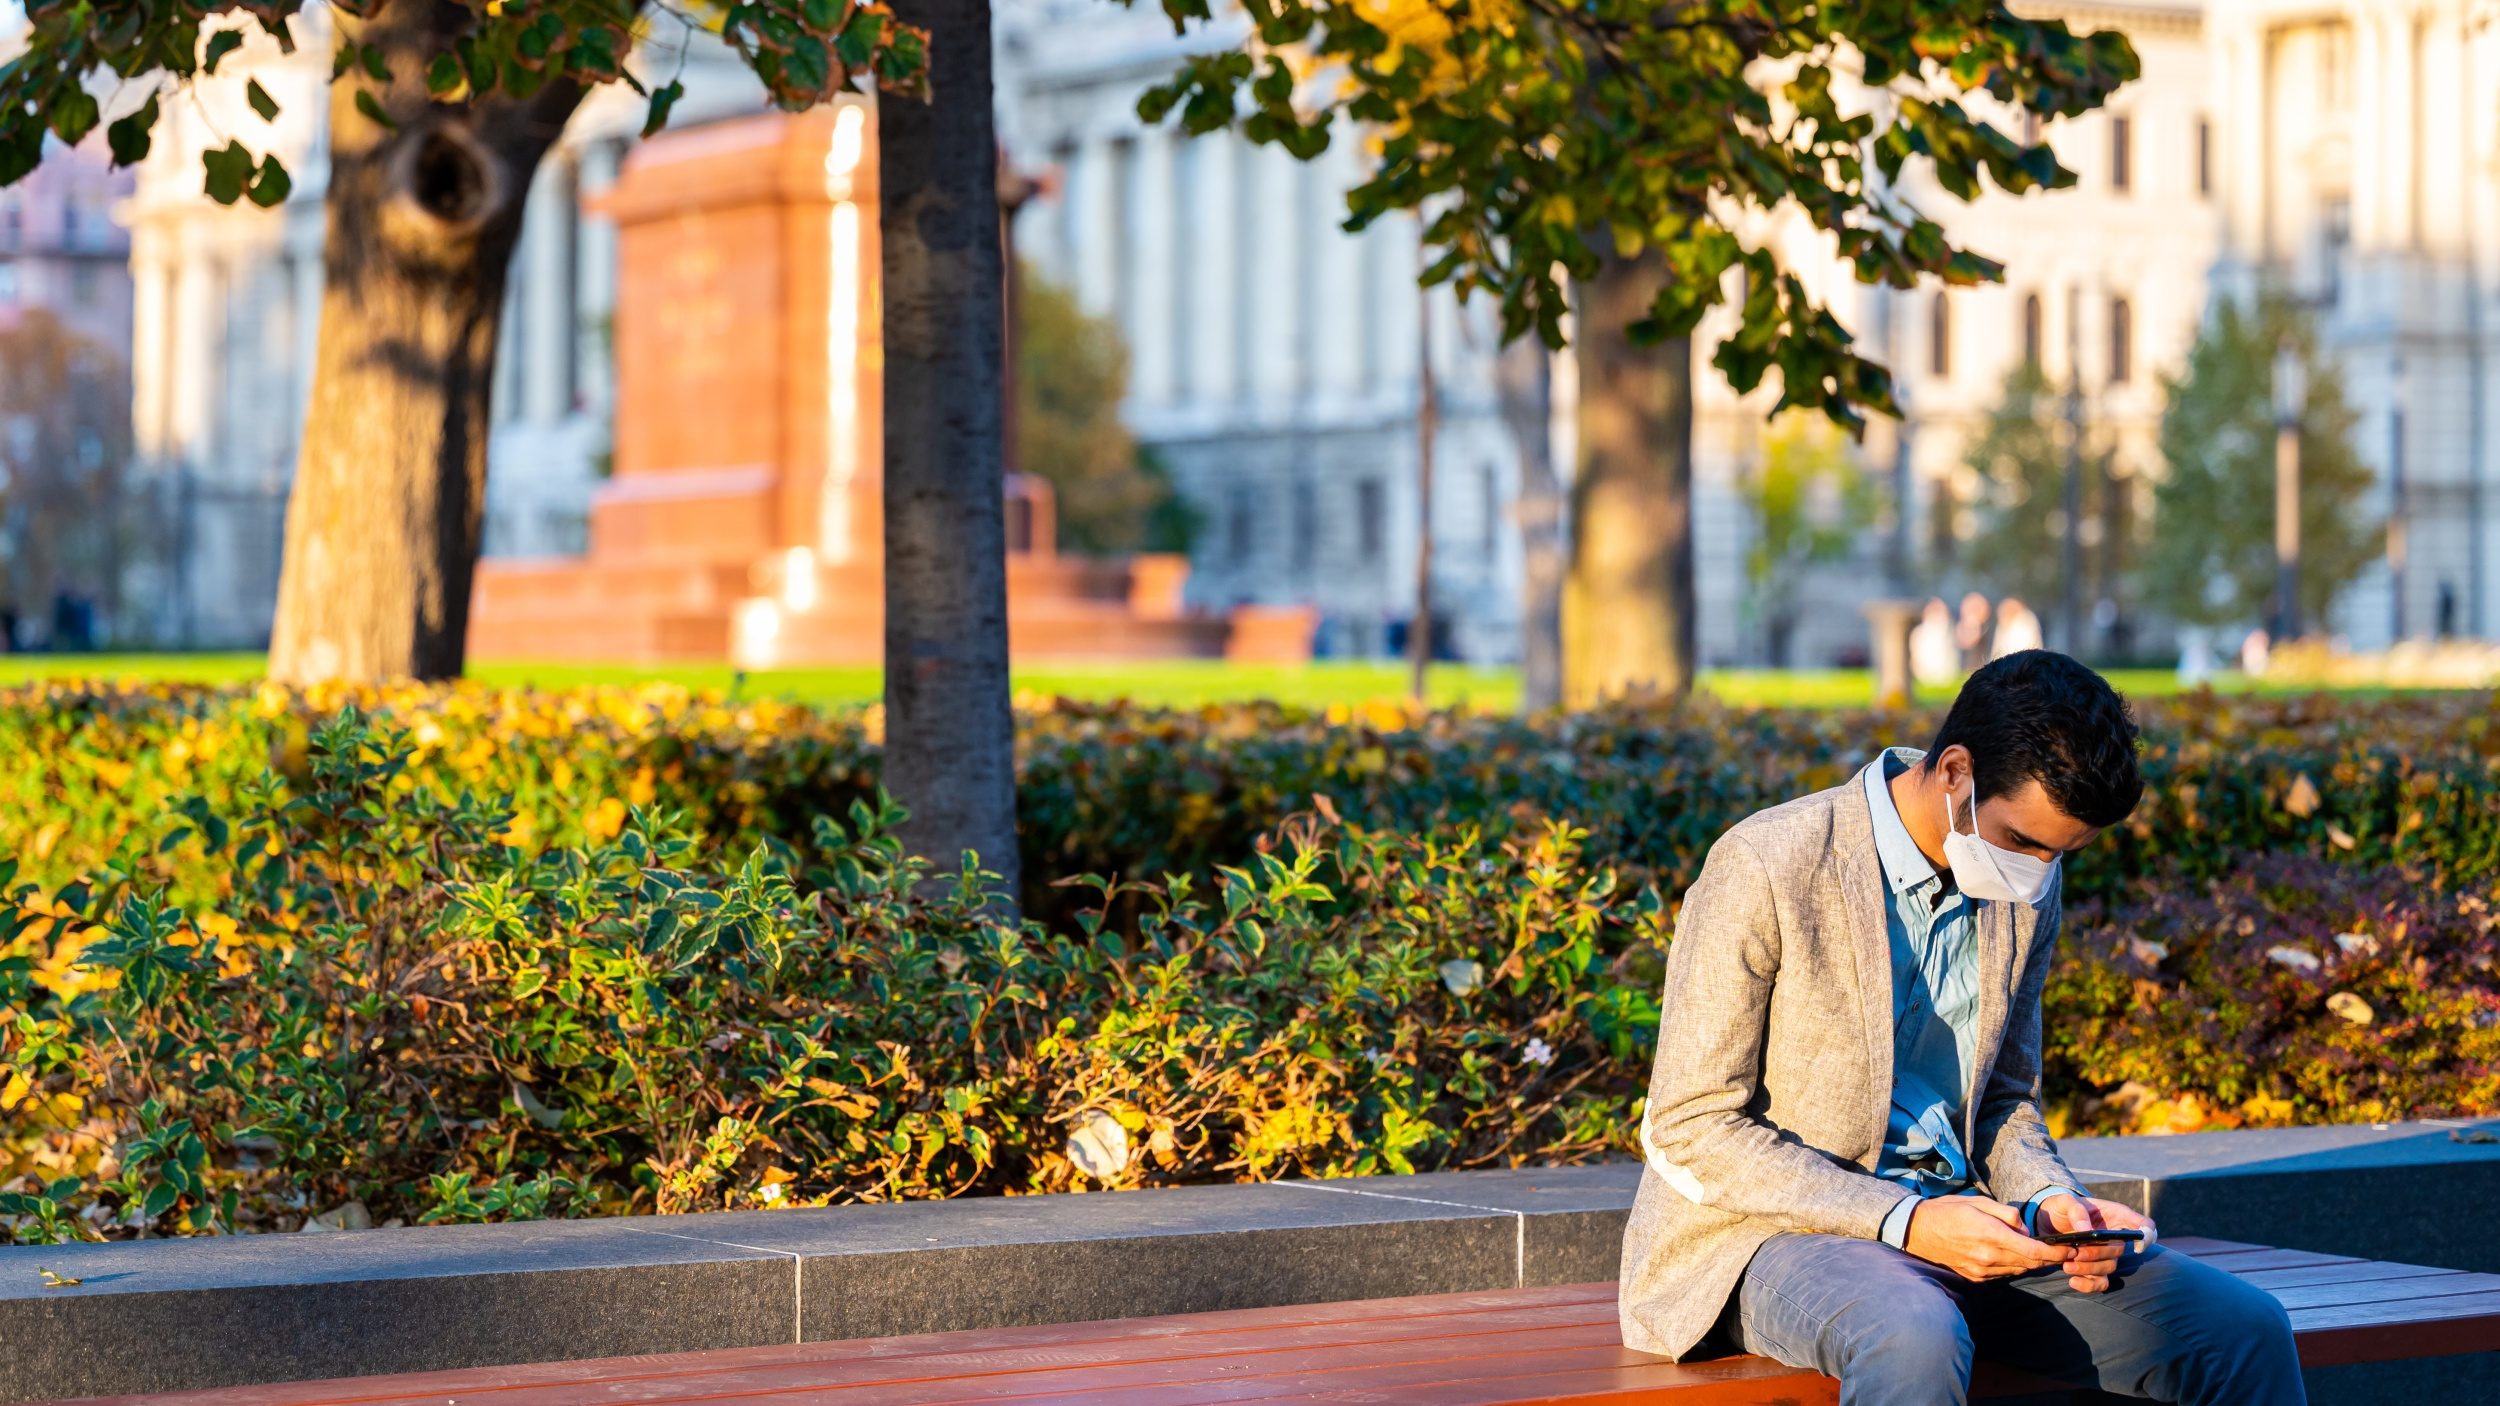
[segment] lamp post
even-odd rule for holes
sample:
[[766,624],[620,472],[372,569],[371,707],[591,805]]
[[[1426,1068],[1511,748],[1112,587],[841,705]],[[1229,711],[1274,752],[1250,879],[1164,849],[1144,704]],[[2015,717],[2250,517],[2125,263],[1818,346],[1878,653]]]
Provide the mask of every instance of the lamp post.
[[2299,637],[2301,628],[2298,592],[2301,543],[2300,504],[2300,428],[2306,400],[2305,366],[2294,340],[2287,335],[2278,343],[2273,368],[2272,387],[2276,429],[2275,540],[2277,563],[2275,642],[2279,644]]
[[2063,493],[2064,531],[2061,556],[2060,647],[2071,656],[2083,655],[2083,556],[2082,533],[2084,409],[2081,330],[2081,282],[2069,286],[2067,324],[2068,390],[2064,400],[2066,435]]
[[2386,529],[2386,552],[2391,588],[2391,643],[2403,641],[2407,636],[2407,531],[2406,430],[2408,387],[2405,359],[2400,349],[2394,357],[2391,393],[2391,427],[2389,473],[2391,503]]

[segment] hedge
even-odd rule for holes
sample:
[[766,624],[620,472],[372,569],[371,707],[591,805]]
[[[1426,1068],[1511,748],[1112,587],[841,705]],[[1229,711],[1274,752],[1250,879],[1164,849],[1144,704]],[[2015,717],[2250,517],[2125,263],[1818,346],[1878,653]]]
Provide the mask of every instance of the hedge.
[[[1842,780],[1879,744],[1925,741],[1933,715],[1731,709],[1705,704],[1529,720],[1376,706],[1318,712],[1266,704],[1172,711],[1060,703],[1019,714],[1020,814],[1027,909],[1064,918],[1053,884],[1068,875],[1201,875],[1248,854],[1260,835],[1323,795],[1350,821],[1413,833],[1530,831],[1550,817],[1586,828],[1591,857],[1679,895],[1714,837],[1751,810]],[[55,885],[97,866],[192,795],[229,810],[266,776],[301,785],[312,728],[350,702],[405,729],[411,782],[447,799],[467,791],[514,809],[510,838],[527,849],[614,837],[632,804],[679,812],[705,854],[736,857],[764,838],[804,839],[814,818],[875,797],[877,716],[873,710],[816,711],[770,701],[737,703],[663,686],[540,693],[461,686],[380,690],[46,687],[0,692],[0,835],[20,836],[26,878]],[[2146,703],[2148,799],[2130,823],[2073,863],[2069,893],[2109,895],[2152,872],[2219,875],[2244,851],[2326,852],[2370,868],[2405,863],[2445,883],[2481,883],[2500,871],[2500,715],[2489,692],[2356,699],[2189,696]],[[192,846],[146,860],[181,901],[214,900],[223,870]]]
[[[1028,826],[1059,876],[1105,853],[1142,879],[1070,877],[1013,924],[967,890],[929,894],[867,790],[873,719],[623,692],[558,697],[450,690],[382,696],[379,712],[275,693],[34,694],[11,700],[2,825],[21,839],[0,919],[0,1240],[286,1228],[353,1202],[381,1220],[468,1220],[1590,1160],[1632,1147],[1676,892],[1718,826],[1758,801],[1844,774],[1871,737],[1920,729],[1922,719],[1697,711],[1522,723],[1439,715],[1336,719],[1258,708],[1166,715],[1061,709],[1024,718]],[[2489,699],[2393,702],[2349,723],[2321,705],[2199,701],[2156,716],[2154,803],[2084,871],[2050,998],[2048,1103],[2064,1131],[2113,1131],[2488,1111],[2494,1102]]]

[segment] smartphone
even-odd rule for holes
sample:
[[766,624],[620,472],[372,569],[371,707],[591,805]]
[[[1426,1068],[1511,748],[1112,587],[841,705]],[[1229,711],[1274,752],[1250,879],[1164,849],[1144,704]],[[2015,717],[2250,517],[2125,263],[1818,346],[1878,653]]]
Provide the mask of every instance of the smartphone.
[[2063,1232],[2045,1232],[2034,1237],[2046,1244],[2066,1246],[2102,1243],[2117,1243],[2140,1242],[2145,1238],[2144,1232],[2138,1229],[2102,1228]]

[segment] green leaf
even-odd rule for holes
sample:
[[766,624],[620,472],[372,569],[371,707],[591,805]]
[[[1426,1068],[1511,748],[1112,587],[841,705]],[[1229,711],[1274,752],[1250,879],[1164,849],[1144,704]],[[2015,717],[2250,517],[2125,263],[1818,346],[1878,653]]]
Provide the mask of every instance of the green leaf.
[[684,90],[681,82],[673,80],[667,84],[651,92],[648,113],[640,135],[647,138],[664,128],[674,105],[682,96]]
[[449,98],[467,81],[467,74],[458,56],[451,52],[437,53],[427,68],[426,82],[429,93],[438,98]]
[[802,17],[808,28],[819,34],[828,35],[834,33],[845,5],[845,0],[802,0],[801,9]]
[[204,191],[211,199],[222,205],[232,205],[241,198],[257,164],[249,151],[237,141],[230,141],[226,148],[205,150],[201,156],[205,170]]
[[277,157],[271,156],[263,160],[260,171],[249,192],[250,199],[260,208],[271,208],[285,201],[291,192],[291,178]]
[[239,29],[220,29],[210,34],[203,54],[201,66],[204,72],[214,74],[219,64],[224,58],[242,45],[244,37]]
[[82,87],[71,85],[55,104],[51,116],[51,129],[65,144],[76,145],[95,127],[101,116],[96,99]]
[[362,46],[359,52],[360,62],[367,75],[377,82],[388,83],[391,77],[384,52],[379,46],[369,43]]
[[264,122],[273,122],[280,112],[278,103],[255,78],[247,81],[246,102]]
[[873,56],[882,35],[884,21],[881,15],[865,10],[859,10],[844,24],[835,42],[836,53],[845,66],[853,69],[864,68]]
[[382,108],[379,101],[369,89],[359,89],[355,96],[355,105],[358,111],[386,130],[396,130],[398,125]]
[[172,1207],[181,1194],[174,1185],[160,1181],[147,1192],[141,1206],[144,1216],[151,1221],[161,1216]]

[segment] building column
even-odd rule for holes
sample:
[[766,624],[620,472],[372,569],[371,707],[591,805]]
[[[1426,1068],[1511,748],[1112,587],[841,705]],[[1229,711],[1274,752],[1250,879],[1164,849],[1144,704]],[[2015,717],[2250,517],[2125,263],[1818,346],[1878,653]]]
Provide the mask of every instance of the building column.
[[1083,311],[1100,318],[1111,312],[1115,302],[1114,283],[1120,275],[1113,224],[1122,214],[1116,207],[1111,141],[1088,133],[1068,160],[1065,198],[1069,203],[1069,247],[1065,252],[1071,264],[1064,274]]
[[1313,267],[1305,272],[1314,294],[1310,302],[1314,315],[1310,335],[1314,388],[1318,401],[1340,405],[1360,392],[1365,380],[1361,266],[1368,236],[1349,236],[1339,229],[1344,217],[1344,192],[1357,173],[1350,146],[1336,142],[1307,175],[1313,183],[1314,208],[1310,211]]
[[1191,208],[1181,213],[1182,226],[1173,233],[1177,244],[1185,230],[1191,248],[1189,293],[1192,303],[1189,399],[1218,406],[1237,398],[1242,390],[1241,370],[1236,353],[1241,339],[1236,328],[1235,269],[1242,248],[1235,207],[1236,166],[1247,149],[1229,131],[1186,139],[1192,144]]
[[131,265],[133,280],[133,335],[131,356],[133,443],[142,462],[159,460],[166,453],[168,438],[170,272],[156,249],[156,234],[152,224],[144,224],[133,230]]
[[1126,193],[1127,208],[1115,212],[1129,237],[1122,241],[1129,267],[1118,272],[1132,290],[1124,308],[1129,326],[1123,329],[1131,345],[1129,398],[1139,404],[1162,406],[1177,398],[1175,321],[1166,299],[1173,288],[1177,230],[1160,215],[1171,207],[1174,197],[1174,156],[1171,136],[1158,128],[1140,132],[1133,151],[1134,179]]
[[214,272],[205,253],[193,250],[174,267],[167,344],[171,354],[166,369],[162,450],[187,464],[195,474],[213,474],[216,467],[209,464],[208,430],[218,356],[212,321],[214,310]]
[[[596,421],[607,421],[613,402],[613,349],[610,343],[617,279],[617,233],[612,219],[586,212],[578,215],[574,269],[576,318],[574,328],[577,389],[587,413]],[[621,163],[618,143],[602,139],[587,145],[579,155],[578,191],[584,199],[603,194],[615,184]]]
[[574,233],[571,163],[568,153],[558,147],[542,162],[528,192],[522,239],[520,293],[528,307],[518,348],[522,358],[520,417],[540,426],[558,422],[570,411],[572,248]]
[[1252,203],[1242,216],[1257,261],[1242,260],[1237,275],[1247,281],[1244,301],[1250,320],[1248,381],[1256,398],[1264,407],[1286,403],[1301,390],[1303,249],[1294,217],[1300,207],[1298,183],[1307,177],[1302,163],[1278,146],[1264,145],[1247,149],[1249,179],[1243,183]]

